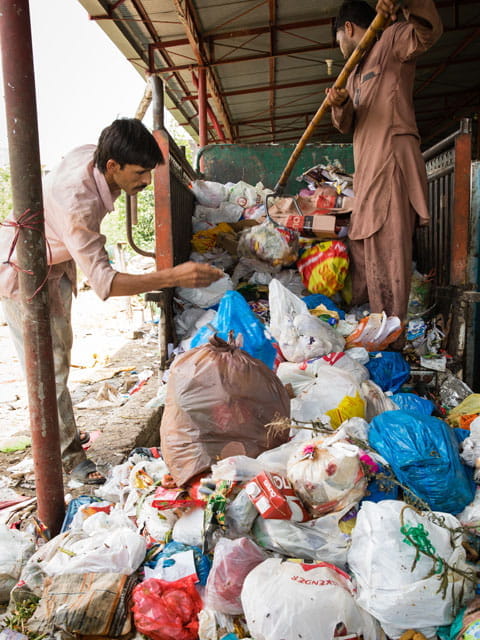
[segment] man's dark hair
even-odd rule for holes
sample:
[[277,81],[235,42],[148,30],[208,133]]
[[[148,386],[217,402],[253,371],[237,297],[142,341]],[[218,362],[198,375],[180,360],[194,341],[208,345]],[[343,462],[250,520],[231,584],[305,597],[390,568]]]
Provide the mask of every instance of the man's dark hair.
[[158,164],[163,164],[164,160],[160,148],[152,135],[140,120],[132,118],[122,118],[116,120],[101,132],[94,156],[94,164],[104,174],[106,170],[106,164],[109,159],[113,159],[123,167],[126,164],[138,165],[146,169],[152,169]]
[[343,28],[346,22],[350,22],[364,29],[367,29],[376,15],[376,12],[373,7],[363,0],[346,0],[341,6],[333,25],[333,35],[335,39],[338,29]]

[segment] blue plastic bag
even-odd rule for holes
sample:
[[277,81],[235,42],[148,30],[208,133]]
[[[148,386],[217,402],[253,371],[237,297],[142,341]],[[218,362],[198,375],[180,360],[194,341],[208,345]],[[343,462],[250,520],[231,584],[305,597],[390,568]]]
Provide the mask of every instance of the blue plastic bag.
[[431,415],[435,408],[434,403],[427,399],[412,393],[397,393],[391,396],[391,400],[402,410],[409,411],[423,415]]
[[[399,488],[397,484],[385,479],[378,480],[375,478],[369,482],[367,489],[367,493],[363,501],[369,501],[377,503],[383,500],[391,499],[392,500],[398,498]],[[379,468],[378,473],[386,473],[385,467],[377,462]]]
[[475,490],[475,485],[459,457],[457,440],[453,430],[442,420],[429,416],[423,416],[411,412],[399,410],[385,412],[375,417],[371,423],[368,437],[370,445],[389,463],[398,480],[416,495],[427,503],[432,510],[457,514],[473,501]]
[[269,368],[273,368],[276,353],[272,339],[267,338],[264,326],[251,310],[244,298],[237,291],[228,291],[221,300],[217,314],[214,320],[207,326],[200,328],[191,341],[191,348],[197,347],[207,343],[211,336],[215,333],[228,342],[229,332],[233,331],[235,335],[242,334],[243,338],[243,344],[241,348],[252,356],[264,362]]
[[334,311],[338,313],[340,319],[345,319],[345,312],[338,308],[336,304],[328,297],[322,294],[311,294],[302,298],[303,302],[306,304],[308,309],[314,309],[318,306],[322,304],[329,310]]
[[372,380],[384,391],[390,391],[395,392],[399,390],[401,386],[410,376],[410,368],[404,357],[398,352],[383,351],[381,352],[370,352],[370,361],[365,365],[369,372]]
[[211,561],[209,557],[203,554],[200,548],[196,546],[191,546],[175,541],[171,541],[165,545],[162,551],[154,555],[150,551],[147,555],[148,561],[143,564],[151,568],[155,568],[159,562],[163,563],[159,566],[168,566],[168,562],[174,564],[174,556],[179,553],[192,550],[194,555],[195,568],[201,585],[205,587],[211,567]]

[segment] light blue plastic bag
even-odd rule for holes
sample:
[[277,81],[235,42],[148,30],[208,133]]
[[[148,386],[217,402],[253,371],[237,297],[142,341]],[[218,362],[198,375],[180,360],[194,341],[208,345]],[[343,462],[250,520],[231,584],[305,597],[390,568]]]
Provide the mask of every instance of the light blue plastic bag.
[[210,337],[215,333],[228,342],[229,332],[233,330],[235,337],[241,333],[243,337],[243,344],[241,348],[252,356],[264,362],[268,367],[273,368],[276,353],[273,343],[273,339],[266,337],[265,328],[261,321],[256,317],[241,294],[235,291],[228,291],[221,299],[216,317],[206,326],[200,328],[191,341],[191,348],[197,347],[207,343]]
[[377,416],[371,421],[368,437],[370,445],[388,462],[399,481],[428,504],[432,510],[458,514],[473,501],[475,493],[475,485],[459,457],[458,443],[453,430],[443,421],[435,417],[418,415],[412,412],[399,410],[385,412]]
[[396,393],[391,396],[391,400],[397,404],[400,409],[424,415],[431,415],[435,408],[434,403],[427,399],[412,393]]

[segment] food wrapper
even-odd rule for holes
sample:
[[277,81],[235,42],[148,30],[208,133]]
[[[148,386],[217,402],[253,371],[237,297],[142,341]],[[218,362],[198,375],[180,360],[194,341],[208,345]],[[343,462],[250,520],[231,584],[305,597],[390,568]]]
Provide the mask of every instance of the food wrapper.
[[306,250],[297,262],[297,266],[302,278],[304,286],[312,293],[318,293],[330,297],[336,292],[343,288],[348,273],[349,263],[349,258],[346,246],[342,241],[335,240],[329,241],[321,242]]
[[294,263],[298,256],[298,233],[295,231],[282,226],[277,225],[269,219],[266,222],[251,228],[241,234],[238,246],[238,254],[241,256],[258,259],[273,266],[288,266]]

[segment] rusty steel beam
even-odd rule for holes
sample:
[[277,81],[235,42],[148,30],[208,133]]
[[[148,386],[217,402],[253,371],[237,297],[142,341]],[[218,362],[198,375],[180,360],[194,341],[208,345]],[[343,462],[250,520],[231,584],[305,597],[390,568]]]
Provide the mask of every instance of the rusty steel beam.
[[[265,137],[269,137],[273,141],[270,131],[265,131],[260,133],[243,135],[239,134],[238,140],[251,140],[257,138]],[[278,134],[295,133],[298,135],[298,131],[303,131],[306,127],[302,124],[303,125],[297,127],[283,128],[278,130]],[[325,125],[321,127],[316,128],[321,131],[324,130],[326,131],[331,129],[334,125]]]
[[206,70],[204,67],[198,69],[198,102],[199,136],[199,143],[200,147],[205,147],[208,143],[207,114],[206,82]]
[[[214,128],[220,142],[224,143],[226,142],[224,134],[219,122],[210,106],[207,100],[207,114]],[[195,87],[198,91],[198,80],[195,74],[192,71],[192,79]],[[179,122],[180,126],[184,126],[186,125],[181,125]]]
[[23,308],[23,339],[36,490],[39,517],[53,536],[60,531],[64,515],[64,501],[54,364],[51,335],[48,290],[46,285],[47,269],[38,132],[31,32],[28,0],[0,0],[0,39],[2,47],[2,59],[13,200],[13,215],[19,224],[27,211],[36,216],[35,222],[29,227],[20,227],[16,261],[21,269],[19,273],[20,291]]
[[276,91],[275,87],[276,71],[276,61],[274,55],[276,51],[276,39],[275,35],[276,13],[276,0],[268,0],[269,10],[269,24],[270,28],[269,37],[269,48],[270,52],[269,67],[269,83],[272,88],[270,92],[269,101],[270,125],[272,140],[275,141],[275,101]]
[[462,121],[462,133],[458,135],[455,141],[455,170],[451,240],[450,284],[460,286],[468,284],[468,264],[470,229],[470,184],[472,149],[472,136],[470,120],[466,119]]
[[[206,31],[201,35],[205,39],[212,39],[216,41],[226,39],[228,40],[233,38],[264,34],[270,32],[270,25],[263,25],[263,26],[251,28],[235,30],[230,30],[220,33],[213,31]],[[276,24],[276,30],[281,31],[291,31],[300,30],[304,28],[308,28],[328,25],[332,24],[333,17],[329,17],[318,19],[305,21],[301,21],[281,24]]]
[[[295,119],[306,117],[311,118],[314,114],[314,109],[306,112],[297,113],[299,112],[289,114],[277,115],[275,117],[276,120]],[[263,118],[257,118],[242,120],[233,123],[239,126],[251,125],[264,122],[268,122],[270,119],[268,116]]]
[[[202,66],[208,66],[208,60],[203,43],[198,30],[196,17],[194,14],[189,0],[173,0],[173,4],[177,12],[179,18],[185,29],[188,40],[191,47],[198,62]],[[208,90],[224,129],[225,135],[229,141],[233,141],[233,135],[230,120],[225,106],[223,100],[222,94],[217,85],[216,79],[212,71],[208,69],[206,81]]]
[[[323,84],[332,84],[332,78],[321,78],[319,79],[306,81],[302,82],[302,81],[290,83],[279,84],[275,86],[276,90],[320,85]],[[258,87],[223,92],[223,96],[227,97],[241,95],[245,95],[271,91],[272,86],[271,84]],[[183,97],[182,101],[196,100],[198,96],[192,95]]]
[[[223,58],[216,60],[210,60],[206,66],[213,67],[246,62],[252,62],[275,59],[282,57],[301,55],[326,50],[331,50],[335,48],[331,43],[328,43],[288,50],[278,51],[278,50],[273,53],[267,52],[261,54],[255,55],[240,56],[229,58]],[[193,69],[199,66],[196,62],[182,64],[158,68],[149,71],[152,73],[166,73]],[[155,48],[155,45],[150,45],[150,47]]]

